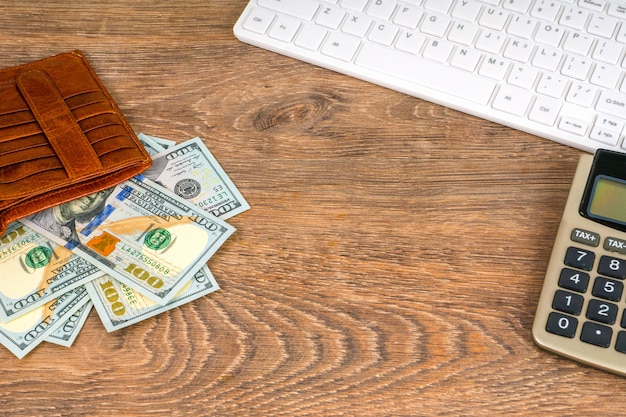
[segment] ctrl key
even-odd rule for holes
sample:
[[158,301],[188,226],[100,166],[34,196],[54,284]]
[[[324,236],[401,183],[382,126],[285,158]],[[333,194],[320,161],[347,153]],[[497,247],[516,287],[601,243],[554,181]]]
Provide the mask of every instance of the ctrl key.
[[546,329],[548,332],[569,338],[573,338],[575,335],[578,323],[577,319],[573,317],[555,312],[551,312],[548,318]]

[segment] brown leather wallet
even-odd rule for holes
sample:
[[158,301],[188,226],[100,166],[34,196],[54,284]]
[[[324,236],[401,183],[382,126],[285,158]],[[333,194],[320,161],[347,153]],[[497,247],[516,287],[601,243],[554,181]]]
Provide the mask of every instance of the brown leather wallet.
[[11,222],[48,208],[113,186],[141,172],[150,166],[152,160],[136,136],[125,118],[82,52],[73,51],[14,67],[0,70],[0,237]]

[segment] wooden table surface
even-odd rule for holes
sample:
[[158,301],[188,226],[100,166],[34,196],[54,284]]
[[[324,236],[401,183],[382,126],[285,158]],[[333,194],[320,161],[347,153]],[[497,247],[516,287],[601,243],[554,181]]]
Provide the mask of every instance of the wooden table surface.
[[617,415],[626,409],[625,378],[575,363],[538,348],[531,339],[531,325],[549,256],[580,151],[241,43],[231,32],[246,0],[190,1],[133,0],[19,2],[0,0],[0,52],[2,68],[75,49],[82,49],[136,131],[181,141],[200,135],[253,208],[228,221],[238,230],[208,263],[222,289],[184,306],[119,331],[107,333],[94,310],[71,349],[43,343],[21,361],[1,347],[0,412],[13,416],[199,416],[354,416]]

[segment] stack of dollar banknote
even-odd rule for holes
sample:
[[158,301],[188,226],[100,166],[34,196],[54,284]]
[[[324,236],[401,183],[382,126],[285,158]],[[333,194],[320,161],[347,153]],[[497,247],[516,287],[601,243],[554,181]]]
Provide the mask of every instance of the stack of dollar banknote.
[[153,160],[153,166],[142,174],[115,187],[46,210],[12,224],[0,239],[0,343],[18,357],[23,357],[44,341],[70,347],[94,306],[108,332],[123,328],[204,296],[220,288],[205,263],[236,229],[223,221],[248,209],[249,205],[201,140],[197,138],[178,144],[158,137],[138,134]]

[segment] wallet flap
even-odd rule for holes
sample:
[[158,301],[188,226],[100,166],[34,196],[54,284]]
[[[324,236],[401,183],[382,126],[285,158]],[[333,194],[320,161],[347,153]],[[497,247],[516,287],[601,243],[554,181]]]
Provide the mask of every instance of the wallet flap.
[[17,78],[17,85],[24,98],[27,102],[36,119],[66,171],[71,181],[78,181],[98,175],[102,170],[102,166],[100,160],[57,89],[54,83],[43,71],[31,70],[19,74]]

